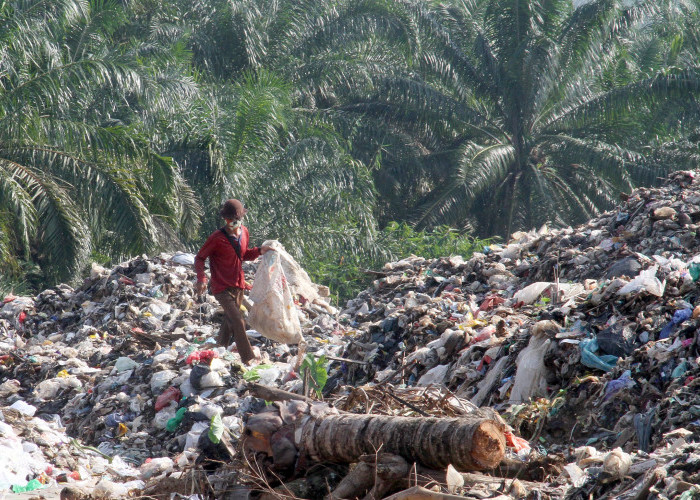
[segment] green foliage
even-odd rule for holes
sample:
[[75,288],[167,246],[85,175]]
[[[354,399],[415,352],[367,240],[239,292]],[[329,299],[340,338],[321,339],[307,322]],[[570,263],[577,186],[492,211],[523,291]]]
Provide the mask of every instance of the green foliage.
[[119,3],[108,1],[85,2],[74,0],[50,3],[38,1],[19,2],[0,10],[0,150],[0,211],[9,215],[12,238],[16,240],[14,255],[41,264],[48,284],[74,279],[86,264],[94,244],[101,253],[119,256],[154,250],[181,234],[191,234],[198,224],[199,206],[173,161],[156,153],[149,137],[149,118],[187,101],[194,91],[187,74],[172,74],[173,61],[164,46],[151,45],[148,55],[130,44],[115,44],[115,34],[127,21],[126,11]]
[[300,367],[300,372],[304,380],[308,382],[310,388],[315,391],[319,399],[322,395],[322,391],[328,379],[327,364],[326,358],[324,355],[317,357],[310,353],[305,356],[305,357]]
[[217,414],[213,415],[210,421],[210,426],[208,432],[208,437],[212,443],[217,444],[220,442],[225,430],[220,414],[216,413]]
[[329,62],[327,74],[346,64],[343,81],[360,81],[357,85],[334,84],[336,104],[325,106],[327,115],[353,139],[354,150],[369,162],[378,157],[383,161],[375,177],[382,202],[382,219],[407,217],[423,228],[439,224],[461,227],[472,226],[482,235],[508,235],[513,229],[527,229],[548,222],[563,225],[584,220],[615,203],[619,194],[681,166],[677,156],[662,158],[648,154],[647,148],[680,138],[688,124],[697,124],[699,115],[681,111],[693,108],[700,87],[696,48],[685,44],[681,26],[689,18],[676,15],[667,2],[594,0],[574,10],[570,1],[525,0],[505,3],[499,0],[425,3],[405,0],[384,11],[385,22],[377,25],[368,14],[353,29],[383,41],[404,32],[402,58],[389,59],[368,51],[374,63],[370,79],[363,78],[362,67],[347,65],[347,58]]
[[0,259],[6,263],[3,282],[31,288],[74,278],[92,259],[104,263],[161,248],[194,249],[219,224],[218,205],[230,196],[242,199],[250,211],[246,221],[255,242],[276,238],[305,265],[316,282],[328,283],[339,301],[370,285],[373,277],[364,271],[412,254],[430,258],[456,254],[468,257],[479,242],[467,234],[490,236],[549,222],[561,225],[581,221],[614,204],[620,192],[652,182],[670,170],[695,166],[700,155],[697,137],[700,115],[697,111],[700,2],[594,0],[574,10],[569,0],[474,1],[360,0],[141,0],[45,1],[0,2]]

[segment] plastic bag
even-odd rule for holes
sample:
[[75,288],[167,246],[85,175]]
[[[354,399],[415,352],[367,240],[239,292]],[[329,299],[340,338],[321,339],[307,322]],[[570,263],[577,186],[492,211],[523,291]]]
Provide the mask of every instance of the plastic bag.
[[605,388],[605,395],[603,401],[607,401],[620,391],[623,389],[632,387],[637,383],[631,379],[631,371],[626,369],[618,379],[612,380],[608,382]]
[[115,363],[114,368],[119,373],[129,370],[131,370],[139,366],[139,364],[131,359],[127,357],[119,357]]
[[248,320],[251,326],[265,337],[278,342],[290,344],[297,344],[303,342],[298,313],[281,262],[280,251],[269,251],[264,255],[255,275],[253,288],[250,293],[250,299],[254,301]]
[[659,333],[658,339],[660,340],[668,338],[672,332],[674,327],[681,324],[687,320],[692,317],[693,310],[688,308],[675,311],[672,319]]
[[155,404],[155,408],[156,412],[157,412],[169,405],[171,401],[178,401],[182,395],[179,389],[171,386],[162,393],[157,399]]
[[31,417],[33,417],[37,410],[36,407],[29,404],[22,400],[18,400],[13,403],[10,408],[18,411],[24,415]]
[[153,394],[160,394],[169,384],[171,380],[175,378],[178,374],[171,370],[162,370],[164,371],[157,372],[152,375],[150,382],[151,390]]
[[654,266],[646,270],[640,272],[638,276],[617,291],[617,295],[627,295],[644,291],[650,294],[658,297],[662,297],[665,289],[665,281],[662,283],[656,276],[658,266]]
[[611,371],[615,366],[618,360],[618,356],[608,355],[600,355],[595,354],[598,350],[598,344],[596,339],[586,339],[581,341],[579,345],[581,353],[581,363],[586,366],[592,368],[600,369],[606,372]]

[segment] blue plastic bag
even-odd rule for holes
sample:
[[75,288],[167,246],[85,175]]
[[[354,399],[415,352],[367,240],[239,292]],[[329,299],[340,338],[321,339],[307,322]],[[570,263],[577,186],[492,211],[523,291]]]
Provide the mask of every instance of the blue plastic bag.
[[668,338],[672,332],[673,328],[689,319],[692,315],[692,309],[682,309],[676,311],[673,316],[672,320],[660,331],[658,339],[660,340]]
[[598,344],[596,339],[584,339],[579,345],[581,352],[581,363],[588,367],[602,370],[608,372],[614,368],[619,358],[617,356],[609,355],[603,355],[599,356],[595,354],[598,350]]

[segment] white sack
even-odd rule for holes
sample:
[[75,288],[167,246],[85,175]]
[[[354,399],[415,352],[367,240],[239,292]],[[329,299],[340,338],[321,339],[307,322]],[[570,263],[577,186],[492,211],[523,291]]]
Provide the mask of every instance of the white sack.
[[303,341],[298,313],[295,305],[290,287],[282,265],[282,252],[286,253],[279,242],[267,242],[263,244],[275,248],[263,255],[255,275],[253,287],[249,296],[254,303],[250,311],[248,319],[250,325],[262,335],[277,342],[289,344],[297,344]]

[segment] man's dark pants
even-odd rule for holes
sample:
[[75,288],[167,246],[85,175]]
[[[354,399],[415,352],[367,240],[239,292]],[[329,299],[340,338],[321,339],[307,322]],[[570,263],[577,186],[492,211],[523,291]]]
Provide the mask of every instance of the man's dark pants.
[[245,326],[245,322],[241,313],[240,308],[243,299],[244,293],[243,289],[230,287],[224,291],[214,295],[224,310],[224,319],[222,323],[217,341],[219,345],[227,348],[231,344],[232,336],[244,364],[255,358],[253,350],[246,334]]

